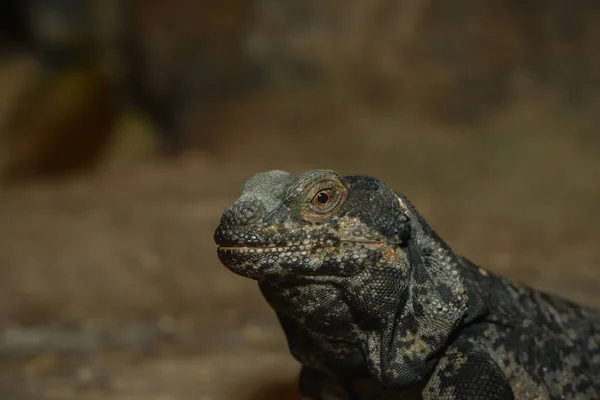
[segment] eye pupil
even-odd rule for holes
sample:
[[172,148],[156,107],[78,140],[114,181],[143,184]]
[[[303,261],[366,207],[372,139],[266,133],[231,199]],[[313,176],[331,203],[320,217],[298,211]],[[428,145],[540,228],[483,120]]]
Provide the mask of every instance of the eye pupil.
[[324,192],[321,192],[317,194],[317,198],[316,199],[318,203],[323,205],[328,203],[329,199],[329,195],[328,194]]

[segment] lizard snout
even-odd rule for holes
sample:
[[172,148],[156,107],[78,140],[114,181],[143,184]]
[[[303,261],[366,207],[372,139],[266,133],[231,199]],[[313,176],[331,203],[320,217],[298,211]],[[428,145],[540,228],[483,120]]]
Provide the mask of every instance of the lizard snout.
[[225,210],[221,219],[221,225],[225,228],[247,227],[257,222],[263,218],[264,214],[264,208],[258,199],[244,199],[237,201],[230,207]]
[[255,222],[261,219],[263,215],[263,208],[261,203],[257,200],[243,200],[245,201],[236,202],[231,208],[231,216],[236,226],[245,226],[250,225]]

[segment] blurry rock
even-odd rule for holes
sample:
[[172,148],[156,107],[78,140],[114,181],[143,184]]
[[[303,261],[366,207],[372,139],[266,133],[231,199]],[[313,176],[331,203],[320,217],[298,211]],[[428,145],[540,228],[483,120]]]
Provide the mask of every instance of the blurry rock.
[[11,181],[61,175],[93,166],[101,153],[112,131],[113,115],[113,102],[110,77],[102,68],[93,40],[92,0],[30,0],[22,4],[30,33],[30,46],[42,71],[28,83],[23,95],[18,100],[2,129],[1,133],[6,155],[0,174],[3,179]]
[[23,96],[4,127],[3,140],[8,150],[7,158],[1,172],[3,180],[19,180],[45,176],[55,176],[93,166],[106,144],[112,129],[113,114],[109,86],[106,77],[94,67],[80,67],[80,68],[42,75]]
[[[230,0],[212,3],[178,0],[174,2],[109,0],[31,0],[21,5],[30,35],[30,45],[44,71],[39,82],[34,82],[2,133],[10,159],[3,175],[8,179],[65,174],[94,165],[96,160],[126,159],[130,155],[122,153],[133,149],[132,158],[136,158],[138,142],[142,142],[142,154],[157,147],[147,136],[154,133],[164,154],[178,155],[192,142],[207,153],[215,149],[218,136],[212,133],[215,122],[214,116],[227,102],[239,95],[255,75],[245,56],[243,43],[252,15],[253,0]],[[158,129],[145,129],[140,137],[138,129],[124,131],[116,125],[115,112],[131,112],[125,105],[143,111]],[[116,132],[121,136],[110,141],[109,154],[102,156],[106,143]],[[124,118],[126,125],[130,125],[131,118]]]
[[158,133],[156,128],[145,116],[137,110],[130,110],[128,109],[119,116],[115,121],[108,145],[104,150],[97,164],[99,168],[116,169],[155,158],[156,155],[161,153],[160,133]]

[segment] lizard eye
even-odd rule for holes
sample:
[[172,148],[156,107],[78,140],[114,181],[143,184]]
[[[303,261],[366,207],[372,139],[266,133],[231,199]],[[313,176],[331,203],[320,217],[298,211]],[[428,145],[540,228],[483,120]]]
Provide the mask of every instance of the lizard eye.
[[347,194],[346,189],[341,182],[329,179],[318,182],[309,189],[307,195],[307,203],[304,207],[304,218],[310,220],[315,220],[327,216],[336,211],[346,198]]
[[344,203],[348,195],[348,189],[342,177],[330,170],[313,170],[299,177],[298,181],[287,189],[284,202],[288,208],[296,218],[309,222],[317,222],[328,218],[333,214],[337,212]]
[[325,208],[330,202],[332,198],[332,194],[330,190],[323,190],[319,192],[313,197],[312,204],[316,207],[321,208]]

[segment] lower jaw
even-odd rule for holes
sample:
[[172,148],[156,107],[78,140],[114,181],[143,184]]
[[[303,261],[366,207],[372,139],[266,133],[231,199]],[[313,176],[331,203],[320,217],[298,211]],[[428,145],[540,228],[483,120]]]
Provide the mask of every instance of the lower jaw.
[[346,267],[322,265],[315,269],[309,268],[303,265],[282,265],[278,263],[270,264],[262,262],[257,262],[237,256],[239,258],[228,258],[233,255],[219,253],[219,257],[222,264],[229,270],[237,275],[247,278],[259,281],[296,282],[322,282],[326,281],[332,277],[346,277],[353,276],[364,270],[365,266],[346,266]]
[[[274,279],[298,278],[302,276],[309,278],[332,276],[352,276],[364,269],[365,265],[337,265],[333,266],[325,264],[315,268],[309,268],[301,263],[289,265],[285,262],[266,263],[267,258],[277,259],[286,253],[288,257],[295,257],[302,258],[304,250],[309,253],[315,251],[316,246],[302,246],[261,247],[247,246],[219,246],[217,250],[220,262],[235,274],[256,280],[273,278]],[[345,243],[352,243],[364,247],[376,248],[381,251],[380,242],[353,241],[349,240]]]

